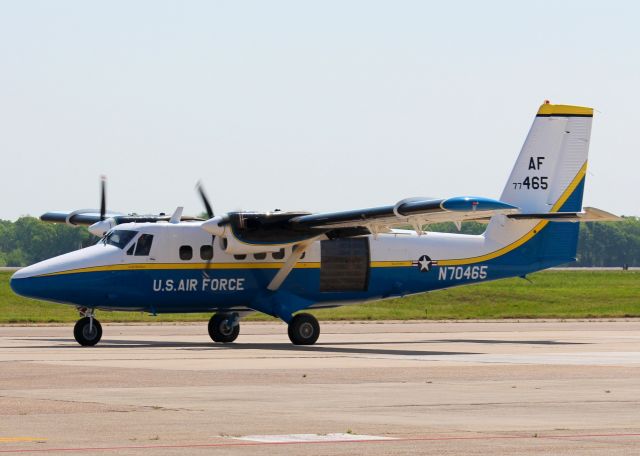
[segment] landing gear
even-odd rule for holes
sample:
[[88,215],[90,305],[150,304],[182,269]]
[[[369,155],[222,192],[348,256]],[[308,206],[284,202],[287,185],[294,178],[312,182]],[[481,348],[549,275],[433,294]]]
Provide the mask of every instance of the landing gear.
[[77,321],[74,328],[74,337],[79,344],[83,346],[94,346],[100,341],[102,334],[102,327],[98,320],[93,317],[93,313],[89,316],[86,316]]
[[313,345],[317,340],[320,334],[320,327],[316,318],[310,314],[302,313],[294,316],[288,326],[288,334],[292,343],[296,345]]
[[234,313],[216,313],[211,318],[208,325],[208,331],[211,338],[214,342],[230,343],[236,340],[240,331],[239,316]]

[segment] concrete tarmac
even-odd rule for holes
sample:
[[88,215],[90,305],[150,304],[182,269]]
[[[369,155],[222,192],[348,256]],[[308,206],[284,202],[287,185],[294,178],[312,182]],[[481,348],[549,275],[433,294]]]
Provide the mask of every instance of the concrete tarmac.
[[74,343],[71,326],[0,327],[0,454],[161,454],[344,455],[459,454],[482,455],[640,455],[640,320],[592,321],[322,323],[322,334],[317,346],[297,348],[289,343],[283,323],[243,323],[237,344],[221,345],[209,341],[204,324],[148,325],[104,325],[103,341],[97,347],[83,348]]

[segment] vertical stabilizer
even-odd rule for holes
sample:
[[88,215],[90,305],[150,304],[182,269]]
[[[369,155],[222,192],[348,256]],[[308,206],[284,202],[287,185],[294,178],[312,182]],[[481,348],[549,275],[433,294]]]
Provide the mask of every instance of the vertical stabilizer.
[[[500,200],[517,207],[525,214],[539,214],[553,212],[581,212],[582,200],[587,163],[593,113],[593,108],[564,105],[554,105],[546,102],[539,109],[501,196]],[[521,262],[571,262],[576,254],[579,227],[577,223],[560,223],[544,221],[515,221],[502,216],[492,218],[485,234],[487,238],[500,243],[510,243],[526,237],[531,240],[521,248]]]
[[[586,171],[593,112],[592,108],[562,105],[543,104],[538,112],[500,199],[521,209],[523,213],[543,213],[559,211],[559,205],[571,195],[567,195],[575,181],[583,179]],[[574,197],[572,207],[566,211],[581,211],[582,195],[578,197]]]

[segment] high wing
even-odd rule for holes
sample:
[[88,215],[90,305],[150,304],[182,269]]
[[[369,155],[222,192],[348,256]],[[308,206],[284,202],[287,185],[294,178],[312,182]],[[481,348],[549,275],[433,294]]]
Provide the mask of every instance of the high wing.
[[[41,221],[56,223],[65,223],[71,225],[77,225],[90,226],[102,220],[100,213],[94,209],[87,209],[71,212],[48,212],[40,216]],[[143,215],[131,214],[127,215],[116,213],[106,213],[102,218],[111,219],[115,220],[118,224],[134,222],[140,223],[149,222],[168,221],[171,219],[171,215],[162,214],[158,215]],[[196,221],[205,219],[191,216],[181,216],[180,221]]]
[[294,230],[317,229],[366,228],[372,233],[387,232],[394,226],[412,225],[417,231],[422,231],[422,227],[431,223],[448,222],[458,223],[463,221],[482,220],[498,214],[506,215],[519,213],[519,208],[497,200],[481,197],[462,196],[445,199],[432,199],[418,198],[403,200],[394,205],[338,212],[303,215],[293,218],[289,222]]

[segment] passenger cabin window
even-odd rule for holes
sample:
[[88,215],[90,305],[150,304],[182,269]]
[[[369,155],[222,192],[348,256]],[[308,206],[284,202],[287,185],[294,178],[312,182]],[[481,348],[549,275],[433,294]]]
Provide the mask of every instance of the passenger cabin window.
[[134,256],[148,256],[150,252],[151,247],[153,240],[153,235],[149,234],[142,234],[138,240],[136,246]]
[[200,258],[203,260],[210,260],[212,259],[214,254],[212,245],[202,245],[200,248]]
[[273,260],[274,259],[275,259],[279,260],[284,258],[285,254],[285,249],[283,248],[282,247],[279,251],[275,252],[272,253]]
[[192,259],[193,255],[193,251],[191,246],[185,245],[184,245],[179,248],[179,256],[181,260],[188,260]]
[[254,255],[253,253],[254,259],[259,260],[264,260],[266,257],[266,253],[255,253]]
[[113,230],[108,232],[103,239],[103,242],[108,245],[113,245],[123,250],[126,246],[137,233],[136,231],[124,230]]
[[246,254],[235,254],[234,257],[237,260],[245,260],[247,256]]

